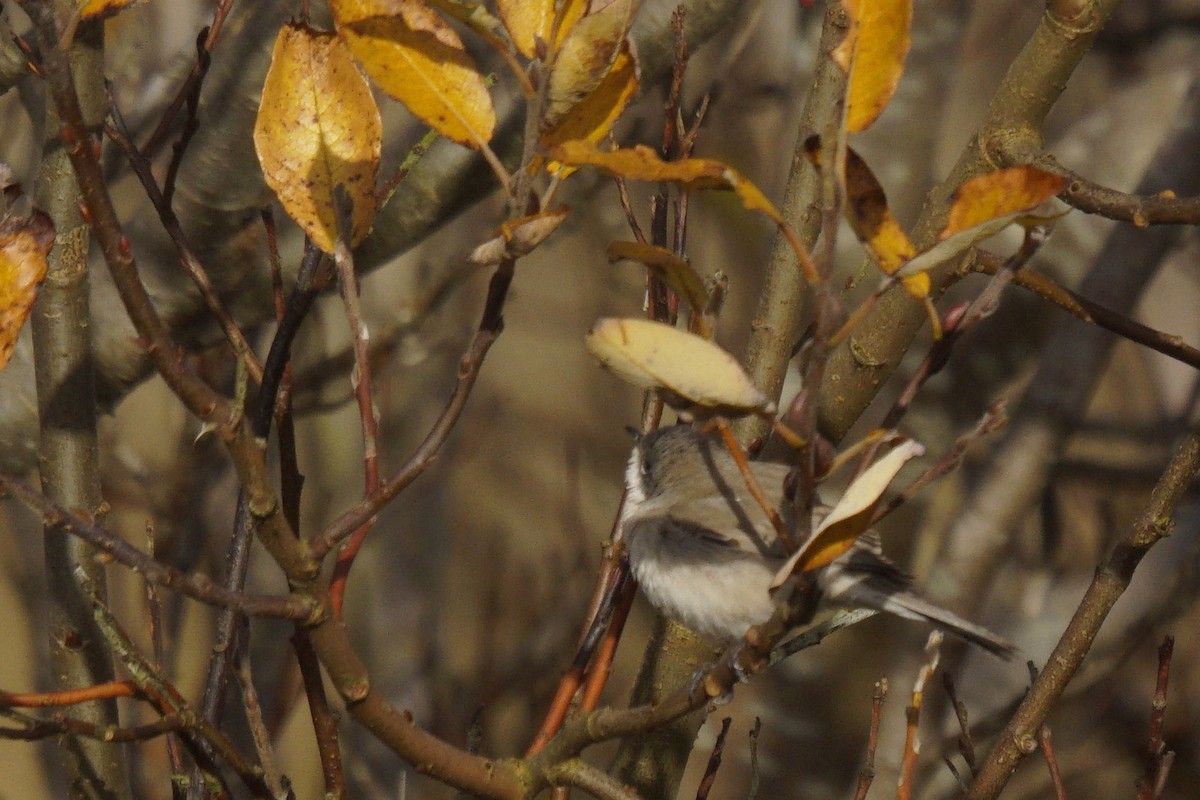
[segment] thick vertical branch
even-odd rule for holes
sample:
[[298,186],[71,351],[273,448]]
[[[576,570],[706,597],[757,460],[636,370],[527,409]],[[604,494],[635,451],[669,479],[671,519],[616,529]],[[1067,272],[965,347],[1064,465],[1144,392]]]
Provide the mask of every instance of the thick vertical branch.
[[[61,125],[52,105],[47,112],[47,136],[35,190],[37,203],[49,213],[56,227],[56,243],[49,260],[49,270],[33,316],[35,367],[40,427],[40,467],[43,492],[53,500],[94,521],[101,506],[95,389],[88,290],[88,230],[79,213],[80,193],[68,156],[59,136]],[[56,688],[84,687],[110,681],[114,675],[111,651],[98,630],[73,572],[81,568],[98,591],[104,591],[104,568],[93,556],[92,548],[56,525],[47,525],[44,540],[44,559],[50,614],[50,645]],[[71,795],[78,798],[129,797],[130,787],[122,750],[100,741],[67,735],[61,743]],[[93,130],[103,119],[103,30],[99,24],[81,24],[69,55],[88,127]],[[78,718],[104,727],[118,725],[115,700],[81,703],[74,712]]]
[[[1120,0],[1074,0],[1050,3],[1036,31],[1013,62],[991,102],[984,121],[947,178],[932,190],[913,232],[913,242],[920,248],[933,244],[947,212],[954,191],[967,180],[1003,165],[1002,153],[1010,148],[1014,139],[1031,139],[1040,145],[1042,124],[1077,66]],[[818,412],[821,431],[836,442],[851,428],[896,366],[927,318],[926,308],[897,284],[884,293],[847,339],[832,352],[820,390]],[[941,291],[958,258],[929,272],[936,293]]]

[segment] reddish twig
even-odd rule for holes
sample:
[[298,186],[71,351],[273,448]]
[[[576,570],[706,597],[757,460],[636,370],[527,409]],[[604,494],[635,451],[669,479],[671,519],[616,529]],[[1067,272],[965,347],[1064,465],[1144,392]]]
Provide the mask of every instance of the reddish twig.
[[[354,361],[351,379],[358,406],[363,445],[364,479],[364,496],[369,496],[379,488],[378,431],[378,416],[373,397],[369,351],[370,347],[370,335],[362,314],[353,257],[348,240],[353,214],[352,201],[343,187],[339,185],[334,192],[337,209],[339,235],[335,247],[335,263],[340,279],[341,292],[353,343]],[[361,524],[344,543],[338,555],[330,582],[329,597],[335,614],[341,616],[346,585],[351,568],[374,522],[373,516]]]
[[1137,800],[1154,800],[1161,796],[1161,787],[1165,782],[1166,774],[1175,755],[1167,750],[1163,737],[1167,690],[1173,653],[1174,640],[1173,636],[1165,636],[1158,650],[1158,667],[1156,685],[1149,726],[1148,756],[1145,772],[1137,782]]
[[943,635],[940,631],[933,631],[929,636],[926,647],[928,658],[926,664],[921,667],[913,687],[911,704],[906,710],[906,735],[902,760],[901,772],[897,792],[897,800],[909,800],[913,795],[913,783],[920,747],[918,727],[925,689],[929,679],[936,670],[940,657],[940,647]]
[[732,721],[731,717],[725,717],[722,721],[720,730],[706,766],[703,776],[696,793],[696,800],[707,800],[718,771],[722,762],[723,752],[727,735]]
[[875,755],[877,747],[884,703],[888,693],[888,683],[887,678],[882,678],[875,683],[875,688],[872,700],[872,710],[865,762],[859,773],[856,790],[852,800],[865,800],[875,776]]
[[148,159],[152,158],[165,143],[173,125],[175,118],[186,103],[190,107],[194,98],[198,98],[200,88],[211,61],[211,53],[233,4],[233,0],[219,0],[212,22],[198,37],[197,59],[171,102],[163,114],[155,130],[151,135],[142,151],[143,156]]
[[1038,741],[1050,774],[1056,800],[1067,800],[1065,788],[1052,744],[1050,727],[1044,723],[1039,730]]
[[17,707],[41,707],[73,705],[78,703],[122,697],[137,697],[137,686],[130,681],[117,680],[81,688],[47,692],[15,693],[0,690],[0,707],[10,708]]

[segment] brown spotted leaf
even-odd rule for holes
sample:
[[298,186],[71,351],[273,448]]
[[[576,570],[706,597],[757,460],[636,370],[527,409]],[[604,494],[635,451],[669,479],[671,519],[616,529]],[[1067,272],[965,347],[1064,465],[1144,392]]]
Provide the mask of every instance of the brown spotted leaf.
[[566,115],[542,135],[543,148],[550,148],[571,140],[580,140],[596,144],[607,136],[637,90],[639,81],[637,63],[627,41],[618,53],[611,69],[596,88],[582,100],[573,106]]
[[554,126],[564,119],[573,108],[598,88],[616,65],[619,55],[625,48],[626,38],[641,0],[613,0],[599,9],[596,2],[592,4],[593,10],[577,22],[566,35],[554,59],[550,75],[543,126]]
[[458,35],[443,18],[419,0],[330,0],[339,31],[370,78],[385,92],[405,105],[411,113],[449,139],[476,149],[491,140],[496,121],[493,103],[485,82]]
[[46,274],[48,254],[54,243],[54,229],[49,217],[36,210],[30,217],[5,219],[0,225],[0,370],[8,364],[20,331],[32,308],[38,289]]
[[254,144],[268,185],[275,191],[285,209],[319,248],[330,254],[339,235],[334,200],[335,187],[342,185],[352,202],[352,229],[347,235],[353,246],[368,234],[375,211],[375,178],[381,153],[382,124],[374,99],[344,42],[331,32],[321,32],[298,23],[284,26],[277,37],[254,130]]

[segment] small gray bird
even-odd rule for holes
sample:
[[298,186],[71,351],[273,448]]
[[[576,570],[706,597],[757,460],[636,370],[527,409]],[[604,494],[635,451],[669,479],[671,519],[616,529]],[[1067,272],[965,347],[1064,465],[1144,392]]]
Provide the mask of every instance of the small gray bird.
[[[690,426],[678,425],[651,432],[636,444],[627,468],[627,501],[623,517],[630,567],[647,599],[664,615],[707,637],[727,644],[742,639],[749,627],[767,621],[776,609],[769,587],[787,556],[765,512],[751,495],[734,460],[722,443],[708,440]],[[1003,657],[1011,657],[1016,648],[1000,637],[918,597],[911,589],[910,578],[882,555],[878,538],[868,532],[846,553],[818,572],[817,585],[825,600],[836,605],[877,609],[910,619],[927,621]],[[783,464],[752,462],[751,468],[765,495],[777,509],[782,505],[785,479],[791,468]],[[814,527],[829,510],[823,506],[814,512]]]

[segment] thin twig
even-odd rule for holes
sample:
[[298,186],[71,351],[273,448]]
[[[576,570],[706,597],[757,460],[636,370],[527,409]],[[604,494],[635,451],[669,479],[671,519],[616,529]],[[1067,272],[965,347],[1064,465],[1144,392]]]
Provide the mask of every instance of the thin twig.
[[182,83],[174,98],[162,115],[155,130],[151,135],[142,151],[143,156],[148,159],[152,158],[166,141],[169,135],[176,116],[186,103],[190,104],[193,97],[198,97],[199,90],[211,61],[211,54],[226,19],[233,4],[233,0],[219,0],[211,24],[201,34],[203,41],[198,47],[198,55],[189,73]]
[[958,749],[971,772],[972,776],[976,773],[978,768],[975,745],[970,729],[968,711],[965,703],[958,697],[953,678],[950,673],[946,671],[943,675],[943,685],[952,705],[959,726]]
[[875,683],[875,688],[872,700],[872,710],[866,755],[864,764],[859,773],[856,790],[852,800],[865,800],[875,776],[875,758],[884,703],[888,693],[888,678],[882,678]]
[[39,493],[27,484],[7,474],[0,473],[0,488],[11,494],[25,505],[40,514],[48,524],[53,524],[87,542],[98,550],[141,575],[145,579],[212,606],[235,609],[246,615],[298,620],[311,619],[316,604],[300,596],[260,595],[229,591],[215,584],[204,574],[187,574],[162,563],[131,545],[111,531],[77,517]]
[[1170,674],[1174,643],[1173,636],[1165,636],[1158,650],[1158,667],[1155,692],[1150,717],[1146,769],[1137,782],[1137,800],[1154,800],[1161,795],[1161,785],[1165,782],[1166,772],[1169,767],[1168,756],[1173,761],[1173,754],[1167,750],[1163,737],[1167,690]]
[[943,637],[942,632],[936,630],[930,633],[926,646],[928,660],[921,668],[913,687],[911,704],[906,710],[906,735],[902,760],[901,772],[897,792],[897,800],[909,800],[913,795],[913,784],[920,747],[918,728],[926,685],[936,670],[940,659],[940,647]]
[[1051,732],[1048,725],[1043,724],[1039,731],[1038,741],[1050,774],[1056,800],[1068,800],[1052,742]]
[[707,800],[721,764],[726,738],[732,721],[731,717],[725,717],[722,721],[720,730],[718,734],[703,775],[696,793],[696,800]]

